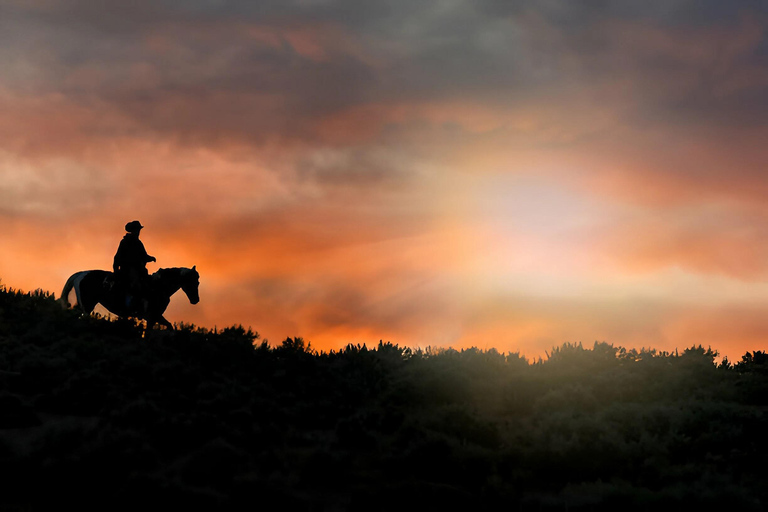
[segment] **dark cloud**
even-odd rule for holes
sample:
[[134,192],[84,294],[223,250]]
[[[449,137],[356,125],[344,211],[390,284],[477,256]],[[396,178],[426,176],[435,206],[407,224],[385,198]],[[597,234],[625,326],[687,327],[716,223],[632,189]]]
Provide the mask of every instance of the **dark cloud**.
[[582,30],[606,20],[615,20],[649,22],[665,27],[702,26],[719,25],[736,22],[745,15],[759,15],[768,13],[765,3],[758,0],[741,0],[733,2],[724,2],[716,0],[650,0],[642,2],[631,0],[541,0],[534,2],[495,0],[481,0],[475,3],[479,10],[494,16],[519,16],[526,12],[534,12],[556,24],[562,30]]
[[110,108],[135,121],[134,129],[199,142],[235,137],[256,142],[272,136],[313,141],[317,136],[312,126],[327,116],[367,102],[396,103],[472,98],[513,108],[600,91],[622,82],[636,85],[611,99],[620,105],[633,102],[634,116],[646,120],[737,121],[761,122],[765,109],[765,79],[738,85],[751,76],[765,74],[764,37],[738,44],[739,33],[746,29],[765,34],[765,8],[755,2],[482,2],[478,4],[430,2],[378,2],[372,5],[349,2],[78,2],[12,5],[0,25],[3,60],[9,63],[1,85],[19,93],[59,94],[97,109]]
[[297,176],[299,180],[321,185],[339,188],[364,189],[378,197],[382,193],[400,192],[412,182],[414,172],[410,170],[411,163],[402,155],[395,155],[385,149],[376,151],[369,148],[335,149],[328,148],[315,151],[302,157],[296,165]]

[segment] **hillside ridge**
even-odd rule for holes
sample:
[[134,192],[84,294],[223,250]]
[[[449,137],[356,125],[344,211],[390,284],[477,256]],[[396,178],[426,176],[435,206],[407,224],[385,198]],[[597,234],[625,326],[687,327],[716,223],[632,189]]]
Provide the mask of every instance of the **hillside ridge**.
[[768,362],[763,351],[748,353],[739,362],[716,361],[716,351],[698,346],[679,353],[626,349],[597,341],[591,348],[569,343],[553,349],[545,360],[529,361],[519,354],[477,349],[412,349],[381,341],[377,346],[351,345],[337,351],[317,352],[303,338],[288,338],[276,347],[260,340],[258,333],[240,326],[209,330],[182,324],[176,332],[157,330],[146,340],[137,321],[108,320],[63,309],[47,291],[24,293],[0,287],[0,477],[9,491],[0,498],[0,508],[47,509],[55,503],[76,503],[83,509],[103,508],[130,509],[147,502],[196,509],[238,509],[269,500],[295,510],[389,510],[398,507],[499,509],[514,506],[521,510],[612,510],[619,503],[627,510],[686,505],[762,510],[767,500],[764,433],[768,424]]

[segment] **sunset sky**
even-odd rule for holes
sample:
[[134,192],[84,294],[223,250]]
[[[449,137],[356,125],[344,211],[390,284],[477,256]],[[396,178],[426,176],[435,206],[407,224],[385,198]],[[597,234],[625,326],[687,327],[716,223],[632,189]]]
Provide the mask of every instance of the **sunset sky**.
[[287,336],[302,336],[320,350],[383,340],[413,346],[494,347],[535,357],[561,343],[605,341],[627,347],[675,350],[703,343],[736,360],[747,350],[768,349],[768,3],[757,0],[540,1],[164,0],[115,1],[0,0],[0,282],[8,287],[59,292],[69,274],[86,269],[109,269],[127,221],[139,219],[147,251],[158,259],[148,269],[198,265],[201,302],[193,307],[181,293],[173,299],[166,318],[208,327],[244,324],[276,344]]

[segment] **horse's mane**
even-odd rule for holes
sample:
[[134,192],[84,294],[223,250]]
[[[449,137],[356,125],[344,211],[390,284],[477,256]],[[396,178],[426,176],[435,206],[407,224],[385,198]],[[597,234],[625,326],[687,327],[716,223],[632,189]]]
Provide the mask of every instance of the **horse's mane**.
[[164,279],[189,279],[190,274],[196,277],[199,275],[195,268],[179,267],[171,267],[169,268],[159,268],[155,273],[150,276],[153,280],[158,281]]
[[193,269],[185,267],[172,267],[168,268],[161,268],[151,275],[176,274],[181,274],[187,272],[192,272]]

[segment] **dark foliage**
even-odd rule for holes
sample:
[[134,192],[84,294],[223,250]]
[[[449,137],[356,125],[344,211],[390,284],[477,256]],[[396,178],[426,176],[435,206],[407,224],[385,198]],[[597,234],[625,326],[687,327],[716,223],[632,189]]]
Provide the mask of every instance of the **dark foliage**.
[[316,352],[303,338],[288,338],[276,347],[260,341],[257,333],[237,325],[217,332],[182,324],[176,332],[157,331],[147,340],[136,322],[83,317],[60,307],[47,292],[23,293],[0,289],[0,510],[47,510],[64,504],[83,510],[169,508],[184,510],[282,509],[287,510],[646,510],[676,508],[762,510],[768,501],[767,443],[768,354],[748,352],[739,363],[719,362],[713,350],[695,346],[680,353],[628,350],[605,343],[564,345],[553,349],[547,359],[529,363],[521,355],[474,349],[414,350],[379,341],[378,346],[350,345],[340,351]]

